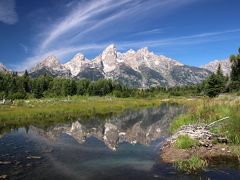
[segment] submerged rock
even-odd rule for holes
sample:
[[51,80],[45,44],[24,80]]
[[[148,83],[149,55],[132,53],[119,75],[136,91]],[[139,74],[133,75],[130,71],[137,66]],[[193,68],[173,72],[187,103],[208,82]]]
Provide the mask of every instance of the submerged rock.
[[6,179],[7,177],[7,175],[0,175],[0,179]]
[[12,163],[9,161],[0,161],[0,165],[7,165]]
[[41,159],[43,157],[39,156],[28,156],[27,159]]

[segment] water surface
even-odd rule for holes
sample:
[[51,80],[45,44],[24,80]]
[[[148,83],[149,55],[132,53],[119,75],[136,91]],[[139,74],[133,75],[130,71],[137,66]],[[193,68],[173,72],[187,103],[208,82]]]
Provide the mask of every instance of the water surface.
[[0,176],[6,174],[9,179],[93,179],[137,179],[177,179],[238,179],[240,176],[240,170],[238,165],[227,162],[221,166],[211,166],[207,171],[197,175],[193,175],[189,176],[177,171],[172,164],[167,164],[162,162],[159,156],[161,144],[169,135],[168,131],[169,125],[173,118],[185,110],[182,106],[164,104],[159,107],[151,108],[135,111],[129,111],[119,115],[112,116],[102,121],[96,117],[86,120],[79,119],[71,123],[65,124],[59,124],[49,127],[37,127],[31,126],[27,128],[20,128],[3,135],[0,140]]

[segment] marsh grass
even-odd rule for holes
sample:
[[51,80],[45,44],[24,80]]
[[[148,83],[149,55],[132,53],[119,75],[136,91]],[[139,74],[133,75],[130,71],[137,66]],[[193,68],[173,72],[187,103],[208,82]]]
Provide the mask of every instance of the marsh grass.
[[61,122],[74,121],[79,118],[82,120],[88,119],[90,117],[97,117],[101,119],[104,119],[109,116],[123,112],[129,109],[140,109],[138,108],[160,105],[161,101],[158,99],[148,99],[124,98],[102,97],[86,97],[88,96],[81,97],[73,96],[75,97],[65,98],[42,99],[38,100],[34,99],[30,100],[19,100],[15,101],[12,105],[0,105],[0,130],[9,127],[19,127],[31,125],[41,125],[39,126],[49,125]]
[[235,145],[231,145],[233,146],[230,146],[230,149],[232,153],[234,153],[240,160],[240,150],[239,146]]
[[185,105],[188,109],[186,113],[179,116],[174,119],[170,126],[170,131],[173,133],[177,131],[182,125],[186,125],[190,124],[201,123],[208,124],[224,117],[230,116],[230,118],[218,124],[216,128],[211,131],[214,131],[220,133],[228,137],[231,143],[236,144],[240,144],[240,101],[239,97],[225,96],[213,99],[205,98],[199,98],[191,100],[183,99],[184,98],[174,100],[180,104]]
[[196,146],[200,143],[196,140],[191,138],[187,135],[182,135],[178,137],[176,141],[176,144],[177,148],[182,149],[188,149],[194,147],[192,146]]
[[189,174],[194,173],[196,173],[203,170],[208,166],[208,162],[205,160],[204,160],[197,156],[192,156],[192,157],[186,160],[182,160],[176,161],[175,166],[178,170],[189,173]]

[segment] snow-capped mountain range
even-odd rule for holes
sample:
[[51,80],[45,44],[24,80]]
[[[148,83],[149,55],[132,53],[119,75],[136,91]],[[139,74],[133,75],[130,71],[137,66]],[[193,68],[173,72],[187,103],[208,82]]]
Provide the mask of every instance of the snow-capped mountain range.
[[59,59],[53,55],[47,57],[40,63],[29,70],[29,74],[34,77],[47,73],[54,76],[80,79],[84,78],[94,80],[101,79],[99,78],[113,79],[131,87],[144,88],[159,86],[179,86],[199,83],[208,76],[215,70],[214,65],[210,66],[206,65],[202,68],[189,66],[183,64],[177,61],[162,55],[157,55],[147,49],[149,48],[143,48],[136,51],[131,49],[123,53],[118,52],[115,45],[111,44],[98,56],[91,60],[87,59],[82,53],[78,53],[68,62],[61,65]]

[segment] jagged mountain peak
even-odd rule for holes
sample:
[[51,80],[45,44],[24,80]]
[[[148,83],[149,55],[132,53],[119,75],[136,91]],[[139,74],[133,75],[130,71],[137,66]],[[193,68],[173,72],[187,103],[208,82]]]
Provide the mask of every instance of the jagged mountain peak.
[[220,64],[224,75],[229,75],[231,71],[231,64],[229,60],[230,59],[227,59],[223,60],[214,60],[205,65],[203,65],[200,67],[208,70],[212,72],[216,72],[219,65]]
[[102,55],[102,59],[111,58],[117,58],[117,50],[115,45],[114,44],[110,44],[112,45],[107,46],[103,52]]
[[1,63],[0,64],[0,72],[5,72],[9,71],[5,65]]
[[117,52],[116,45],[112,44],[107,46],[99,56],[91,60],[87,60],[82,53],[78,53],[68,62],[62,65],[59,62],[56,56],[50,56],[33,68],[31,72],[34,76],[36,76],[46,72],[55,76],[79,78],[86,78],[96,80],[102,78],[113,79],[131,87],[143,88],[157,86],[168,86],[183,85],[199,83],[211,73],[208,70],[195,67],[186,66],[175,60],[162,55],[155,54],[146,47],[135,51],[131,49],[123,53]]
[[63,65],[63,66],[71,72],[72,76],[74,76],[78,75],[78,74],[81,70],[82,66],[86,63],[86,59],[84,55],[81,53],[77,53],[70,61]]
[[116,45],[115,44],[111,44],[109,45],[104,49],[107,50],[116,49]]
[[137,51],[139,53],[146,54],[150,53],[149,49],[147,48],[149,47],[145,47],[140,49]]
[[55,55],[50,55],[44,59],[40,64],[42,66],[51,67],[55,67],[59,65],[60,65],[60,63],[58,59]]
[[34,75],[32,76],[37,76],[42,74],[43,73],[47,73],[56,76],[66,77],[70,75],[70,71],[62,65],[61,65],[59,60],[55,55],[52,55],[48,56],[41,62],[31,69],[30,68],[30,73]]
[[73,58],[74,59],[72,59],[68,62],[81,62],[86,60],[86,59],[85,55],[81,53],[77,53]]
[[103,71],[106,73],[113,71],[116,67],[118,62],[118,57],[119,53],[118,53],[116,48],[114,44],[112,44],[108,46],[103,52],[101,57],[103,65]]
[[125,53],[130,54],[135,54],[137,52],[135,50],[131,49],[130,49]]
[[85,55],[80,52],[78,53],[73,57],[76,58],[85,59]]

